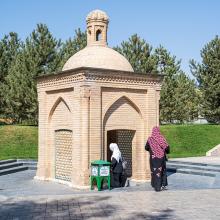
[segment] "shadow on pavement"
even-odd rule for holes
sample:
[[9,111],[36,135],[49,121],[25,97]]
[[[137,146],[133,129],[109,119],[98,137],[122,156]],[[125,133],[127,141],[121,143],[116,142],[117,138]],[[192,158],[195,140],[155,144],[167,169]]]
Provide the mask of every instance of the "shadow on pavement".
[[23,220],[38,219],[80,219],[99,218],[103,219],[108,216],[112,216],[117,209],[114,205],[107,204],[107,200],[111,197],[107,196],[91,196],[87,197],[80,198],[80,197],[69,199],[39,199],[34,201],[30,199],[26,200],[10,199],[6,200],[0,207],[0,220],[9,219]]
[[[0,219],[3,220],[7,219],[26,220],[35,219],[33,220],[52,219],[93,219],[122,219],[127,219],[132,220],[147,219],[151,220],[156,219],[171,219],[175,217],[173,214],[174,211],[170,209],[161,210],[149,213],[141,212],[130,212],[123,207],[123,204],[118,203],[114,203],[115,198],[108,196],[88,196],[86,197],[80,197],[65,199],[60,198],[58,199],[54,199],[39,198],[35,200],[27,199],[8,199],[1,205],[0,210]],[[116,198],[117,201],[117,195]]]

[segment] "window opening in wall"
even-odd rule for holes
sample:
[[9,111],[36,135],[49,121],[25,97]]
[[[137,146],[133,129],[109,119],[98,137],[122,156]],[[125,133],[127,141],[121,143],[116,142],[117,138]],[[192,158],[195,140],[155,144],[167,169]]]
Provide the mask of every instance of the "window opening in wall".
[[97,30],[96,35],[96,41],[100,41],[101,39],[101,30]]

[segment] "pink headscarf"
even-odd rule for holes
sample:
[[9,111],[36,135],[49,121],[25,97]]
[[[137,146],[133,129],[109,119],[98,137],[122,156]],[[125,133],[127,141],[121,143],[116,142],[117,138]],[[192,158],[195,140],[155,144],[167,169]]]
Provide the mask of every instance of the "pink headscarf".
[[158,158],[162,158],[164,155],[164,153],[166,149],[168,146],[168,144],[166,140],[163,136],[164,135],[161,135],[159,127],[158,128],[157,126],[152,129],[152,135],[148,138],[148,142],[153,153],[154,157]]

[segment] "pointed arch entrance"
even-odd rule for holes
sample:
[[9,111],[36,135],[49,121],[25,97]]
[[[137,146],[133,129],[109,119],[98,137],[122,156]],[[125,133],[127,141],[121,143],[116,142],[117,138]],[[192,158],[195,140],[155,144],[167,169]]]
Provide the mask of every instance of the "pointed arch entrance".
[[141,114],[141,112],[137,105],[131,101],[128,97],[122,96],[115,101],[108,109],[105,114],[103,120],[104,136],[103,134],[104,140],[103,158],[110,160],[111,158],[111,153],[109,150],[109,144],[113,142],[117,143],[122,154],[122,155],[128,163],[128,175],[135,179],[137,174],[138,174],[137,170],[139,169],[138,164],[132,161],[137,161],[142,150],[138,148],[144,147],[142,143],[143,138],[142,136],[144,127],[144,123]]

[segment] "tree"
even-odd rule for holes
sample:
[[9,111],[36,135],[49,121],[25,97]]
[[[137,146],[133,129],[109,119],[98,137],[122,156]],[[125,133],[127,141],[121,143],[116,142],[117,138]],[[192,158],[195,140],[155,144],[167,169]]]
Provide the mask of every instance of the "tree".
[[80,28],[79,27],[76,31],[75,29],[75,35],[73,39],[69,38],[66,42],[62,44],[62,47],[60,51],[62,59],[60,66],[60,68],[61,70],[63,66],[69,58],[77,52],[84,48],[85,47],[87,43],[86,38],[87,40],[86,32],[82,32]]
[[201,52],[202,63],[198,63],[194,60],[190,60],[190,65],[192,74],[196,77],[198,84],[200,90],[202,95],[201,104],[201,113],[205,116],[208,121],[216,123],[220,123],[220,39],[217,35],[215,38],[205,45]]
[[160,46],[159,48],[155,49],[155,55],[157,62],[157,71],[161,74],[165,74],[164,81],[161,89],[160,110],[160,120],[163,122],[167,122],[172,123],[177,122],[182,123],[186,121],[191,121],[196,118],[197,118],[198,114],[198,110],[199,100],[194,81],[187,77],[185,73],[180,68],[181,61],[176,59],[176,57],[171,55],[164,47]]
[[17,33],[11,32],[9,34],[4,36],[2,40],[0,42],[0,116],[2,117],[6,116],[4,115],[5,109],[5,101],[4,96],[5,90],[4,92],[3,87],[5,83],[5,79],[8,74],[8,71],[11,66],[11,65],[17,54],[21,48],[21,43],[18,37]]
[[175,100],[176,100],[174,112],[174,117],[178,122],[182,123],[186,121],[191,121],[198,117],[199,99],[195,85],[195,82],[188,77],[187,77],[185,73],[181,71],[177,76],[176,79],[177,83],[177,87],[175,89]]
[[180,61],[177,61],[175,56],[171,56],[171,55],[164,47],[160,46],[160,47],[155,49],[155,51],[154,55],[156,59],[157,63],[157,71],[161,74],[165,74],[164,80],[161,91],[160,106],[160,120],[164,122],[167,122],[172,123],[175,119],[176,114],[175,111],[176,103],[175,92],[175,88],[176,90],[178,84],[177,83],[176,77],[180,70]]
[[12,66],[10,67],[8,76],[6,78],[6,84],[4,87],[5,92],[5,97],[7,104],[7,116],[14,118],[18,122],[29,121],[37,123],[37,102],[36,81],[36,77],[48,73],[52,72],[57,70],[60,65],[61,58],[58,52],[60,48],[60,41],[55,39],[52,35],[48,29],[46,25],[38,24],[36,29],[32,33],[26,40],[23,49],[18,53]]
[[153,55],[152,57],[152,48],[145,40],[140,38],[137,34],[133,34],[128,40],[129,41],[123,41],[120,46],[115,47],[114,49],[126,57],[132,66],[135,72],[150,73],[155,72],[156,70],[156,63],[154,57]]

